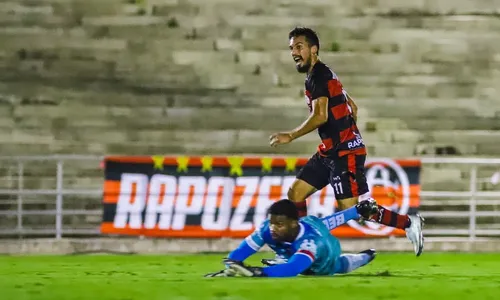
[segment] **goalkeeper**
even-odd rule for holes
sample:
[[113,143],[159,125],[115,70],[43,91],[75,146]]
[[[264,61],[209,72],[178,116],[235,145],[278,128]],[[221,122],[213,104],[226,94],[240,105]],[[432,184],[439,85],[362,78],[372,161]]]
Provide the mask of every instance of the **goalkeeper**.
[[[225,277],[229,276],[264,277],[291,277],[299,275],[328,275],[349,273],[371,262],[375,257],[376,252],[372,249],[366,250],[356,254],[341,254],[341,247],[338,239],[331,235],[331,230],[353,219],[368,216],[376,212],[377,207],[371,201],[362,201],[355,206],[321,219],[313,216],[307,216],[300,219],[295,205],[291,200],[283,199],[272,204],[268,211],[268,218],[234,250],[224,259],[225,269],[221,271],[205,275],[205,277]],[[272,249],[281,260],[261,260],[267,267],[253,267],[247,266],[242,262],[266,244]]]

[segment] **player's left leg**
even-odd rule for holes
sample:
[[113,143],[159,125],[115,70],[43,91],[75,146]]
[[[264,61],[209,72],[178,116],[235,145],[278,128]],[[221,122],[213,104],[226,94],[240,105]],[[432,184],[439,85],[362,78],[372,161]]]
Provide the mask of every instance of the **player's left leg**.
[[307,216],[307,206],[306,199],[314,193],[322,189],[329,184],[330,169],[326,165],[322,163],[320,155],[316,152],[299,171],[296,176],[296,178],[289,189],[287,196],[289,200],[293,201],[297,206],[299,217]]
[[334,262],[333,268],[331,268],[329,274],[331,275],[338,274],[342,274],[349,273],[359,268],[368,264],[374,259],[376,254],[375,250],[371,249],[363,251],[359,253],[355,254],[346,253],[342,254],[342,248],[340,242],[337,238],[333,237],[333,239],[327,239],[326,243],[330,250],[331,256]]
[[376,251],[373,249],[368,249],[356,254],[342,254],[336,259],[333,274],[342,274],[349,273],[359,268],[368,264],[374,259],[376,255]]
[[[343,210],[351,207],[357,204],[359,200],[359,196],[369,193],[368,184],[365,175],[365,163],[366,155],[361,155],[349,154],[335,160],[333,164],[333,170],[330,182],[333,188],[338,204],[338,209]],[[378,209],[376,214],[363,216],[367,220],[379,223],[388,226],[405,230],[408,237],[413,244],[416,255],[419,256],[423,250],[423,236],[422,232],[423,220],[420,216],[401,215],[378,204]]]

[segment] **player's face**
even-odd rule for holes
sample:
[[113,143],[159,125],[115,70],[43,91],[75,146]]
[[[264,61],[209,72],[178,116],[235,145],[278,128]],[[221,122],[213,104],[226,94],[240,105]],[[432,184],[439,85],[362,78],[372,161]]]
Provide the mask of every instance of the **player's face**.
[[276,241],[287,241],[294,240],[295,237],[290,236],[293,234],[294,230],[298,225],[297,220],[289,219],[288,217],[281,215],[270,215],[270,230],[272,238]]
[[311,63],[311,49],[304,36],[299,36],[295,37],[291,37],[289,46],[291,53],[291,55],[296,64],[296,68],[299,73],[305,73],[309,70]]

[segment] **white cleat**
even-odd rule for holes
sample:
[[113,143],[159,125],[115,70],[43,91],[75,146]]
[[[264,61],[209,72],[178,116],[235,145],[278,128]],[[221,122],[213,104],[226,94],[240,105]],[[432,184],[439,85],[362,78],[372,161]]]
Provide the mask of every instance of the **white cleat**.
[[424,241],[422,229],[424,224],[424,219],[419,215],[415,215],[417,216],[409,216],[411,221],[411,226],[405,229],[406,233],[406,235],[413,245],[414,247],[414,251],[417,257],[420,256],[423,251],[424,245]]

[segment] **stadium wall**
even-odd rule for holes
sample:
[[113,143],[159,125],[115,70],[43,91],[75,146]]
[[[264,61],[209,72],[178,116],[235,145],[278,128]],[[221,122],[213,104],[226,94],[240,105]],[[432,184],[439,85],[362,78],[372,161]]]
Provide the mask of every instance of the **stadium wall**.
[[[173,239],[104,238],[79,238],[71,239],[65,238],[60,240],[52,239],[32,239],[16,240],[8,239],[0,241],[0,254],[15,255],[57,255],[100,254],[165,254],[220,253],[224,255],[238,246],[242,239],[183,239],[179,238]],[[473,241],[462,238],[427,238],[424,252],[469,252],[473,253],[500,252],[500,239],[482,238]],[[380,238],[378,239],[341,239],[342,246],[344,252],[357,252],[367,249],[374,248],[378,251],[385,252],[414,252],[409,240],[402,238]],[[260,250],[270,252],[267,247]]]

